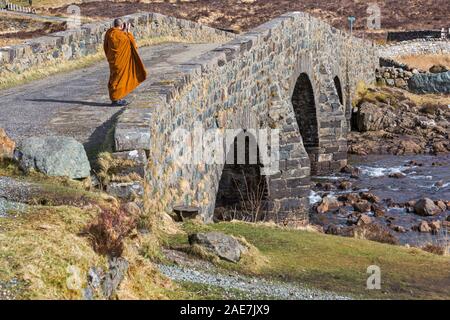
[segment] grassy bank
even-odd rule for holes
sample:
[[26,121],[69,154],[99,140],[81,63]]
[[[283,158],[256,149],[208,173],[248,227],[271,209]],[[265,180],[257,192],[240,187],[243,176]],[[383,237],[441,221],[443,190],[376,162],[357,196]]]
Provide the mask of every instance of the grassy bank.
[[[432,255],[417,249],[394,246],[363,240],[339,237],[304,231],[284,229],[276,227],[243,223],[222,223],[205,226],[189,223],[183,226],[187,233],[199,231],[219,231],[238,236],[243,236],[249,242],[256,246],[269,262],[259,269],[250,271],[241,265],[221,262],[221,267],[238,271],[243,273],[291,282],[301,283],[313,287],[345,294],[349,294],[356,298],[440,299],[449,299],[450,277],[450,258]],[[378,265],[381,269],[381,290],[366,290],[367,267],[371,265]],[[187,236],[179,234],[171,237],[167,240],[169,245],[178,245],[187,243]]]

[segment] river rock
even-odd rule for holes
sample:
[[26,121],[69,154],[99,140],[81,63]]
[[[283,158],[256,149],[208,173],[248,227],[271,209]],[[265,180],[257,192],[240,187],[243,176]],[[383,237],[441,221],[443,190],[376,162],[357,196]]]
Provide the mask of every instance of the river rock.
[[410,78],[408,82],[408,86],[410,90],[416,93],[422,94],[427,93],[442,93],[446,94],[450,93],[450,71],[439,73],[425,73],[417,74]]
[[16,146],[14,141],[8,137],[4,129],[0,127],[0,160],[4,159],[8,159],[12,158],[14,153],[15,147]]
[[357,225],[367,225],[371,223],[372,223],[372,218],[365,214],[361,214],[359,218],[358,217]]
[[389,127],[393,127],[396,125],[395,121],[395,117],[391,111],[381,109],[377,105],[368,102],[364,102],[358,109],[356,116],[356,124],[358,131],[362,132],[371,131],[376,131],[384,129]]
[[437,206],[435,204],[432,200],[428,198],[424,198],[417,201],[414,207],[415,211],[416,214],[424,216],[433,216],[440,213],[441,209]]
[[328,195],[322,199],[322,201],[318,207],[316,209],[318,213],[324,213],[338,208],[343,204],[334,197]]
[[417,226],[417,230],[422,233],[427,233],[431,232],[432,229],[431,228],[426,221],[423,221]]
[[339,189],[342,190],[347,190],[351,189],[352,185],[353,184],[349,181],[341,181],[338,186]]
[[445,202],[441,200],[436,201],[435,204],[442,210],[440,211],[445,211],[447,208],[447,206]]
[[381,199],[379,197],[372,193],[368,192],[362,192],[361,194],[360,192],[360,197],[363,199],[367,200],[373,203],[377,203],[381,202]]
[[366,212],[370,212],[371,210],[371,205],[369,201],[365,200],[361,200],[353,204],[353,209],[354,207],[355,211],[363,213]]
[[90,165],[83,145],[74,139],[70,137],[54,136],[56,137],[33,137],[25,139],[20,145],[18,157],[20,167],[25,171],[35,170],[50,176],[65,176],[74,179],[85,178],[90,176]]
[[209,251],[221,258],[228,261],[235,263],[239,261],[243,252],[245,252],[245,247],[240,244],[238,240],[231,236],[229,236],[219,232],[210,232],[206,233],[201,233],[191,234],[189,237],[189,242],[191,245],[196,244],[201,246],[205,248]]
[[435,233],[436,233],[441,229],[442,225],[440,221],[430,221],[432,222],[428,222],[428,226],[430,227],[432,232]]

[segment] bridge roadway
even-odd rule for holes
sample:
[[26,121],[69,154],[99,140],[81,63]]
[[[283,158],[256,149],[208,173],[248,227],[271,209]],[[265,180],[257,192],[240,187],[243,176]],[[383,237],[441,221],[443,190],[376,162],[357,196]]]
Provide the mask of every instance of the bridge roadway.
[[[108,94],[107,86],[109,71],[106,59],[86,68],[58,74],[12,88],[0,91],[0,128],[4,128],[9,136],[18,142],[27,137],[43,135],[61,135],[73,137],[84,144],[89,155],[103,142],[108,131],[113,124],[114,118],[121,112],[121,108],[111,107]],[[183,63],[194,57],[212,49],[218,46],[218,44],[199,44],[166,43],[140,48],[140,53],[148,72],[148,79],[129,96],[130,101],[152,83],[163,80],[165,75],[170,73],[176,65]]]

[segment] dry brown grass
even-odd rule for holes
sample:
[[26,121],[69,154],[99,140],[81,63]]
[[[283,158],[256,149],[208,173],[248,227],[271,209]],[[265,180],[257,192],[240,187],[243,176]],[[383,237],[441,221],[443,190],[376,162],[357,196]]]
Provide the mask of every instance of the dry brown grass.
[[427,71],[434,65],[443,65],[450,69],[450,54],[437,54],[433,55],[412,55],[408,56],[396,57],[395,60],[405,64],[412,68],[415,68],[420,70]]

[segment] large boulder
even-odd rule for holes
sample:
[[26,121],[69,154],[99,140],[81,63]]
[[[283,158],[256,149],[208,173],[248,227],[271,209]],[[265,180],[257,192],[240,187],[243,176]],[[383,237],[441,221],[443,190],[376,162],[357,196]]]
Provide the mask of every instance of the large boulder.
[[432,200],[428,198],[424,198],[417,201],[414,207],[416,215],[417,214],[423,216],[433,216],[438,214],[442,211]]
[[239,261],[242,253],[245,251],[245,247],[239,243],[240,242],[233,237],[219,232],[209,232],[207,233],[201,233],[191,234],[189,237],[189,243],[192,245],[196,244],[201,246],[205,248],[212,253],[225,260],[237,263]]
[[357,130],[361,132],[382,130],[386,128],[393,127],[396,125],[395,120],[395,115],[391,111],[385,110],[372,103],[364,102],[358,109],[356,116],[356,124]]
[[8,137],[4,129],[0,127],[0,160],[4,159],[8,159],[12,158],[14,153],[15,147],[15,142]]
[[425,74],[423,73],[414,75],[408,82],[408,86],[410,90],[416,93],[422,94],[427,93],[439,93],[450,94],[450,71],[441,73],[429,73]]
[[83,145],[74,139],[69,137],[54,136],[56,137],[33,137],[25,139],[20,145],[18,158],[20,167],[25,171],[35,170],[50,176],[65,176],[73,179],[77,179],[89,177],[91,168]]

